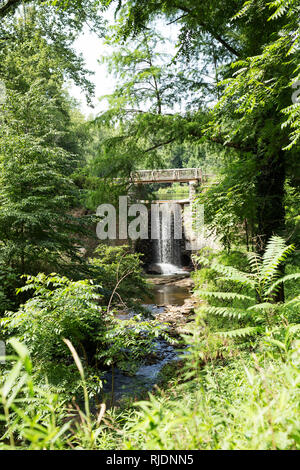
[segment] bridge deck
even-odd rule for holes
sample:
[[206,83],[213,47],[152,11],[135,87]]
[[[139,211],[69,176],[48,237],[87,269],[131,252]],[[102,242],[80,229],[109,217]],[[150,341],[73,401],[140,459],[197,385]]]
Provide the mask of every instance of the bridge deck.
[[133,182],[138,184],[161,183],[183,182],[198,181],[202,181],[203,177],[202,170],[197,168],[184,168],[182,169],[172,169],[150,170],[142,170],[132,173],[131,177]]

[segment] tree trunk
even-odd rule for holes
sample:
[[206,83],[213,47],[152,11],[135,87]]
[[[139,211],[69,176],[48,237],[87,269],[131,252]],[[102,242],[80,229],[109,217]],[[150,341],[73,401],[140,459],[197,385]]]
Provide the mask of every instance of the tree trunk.
[[267,242],[272,235],[282,235],[285,228],[285,209],[284,204],[285,190],[284,186],[285,180],[285,153],[281,150],[276,157],[265,157],[258,161],[258,168],[257,185],[256,183],[258,204],[257,211],[258,227],[257,236],[257,244],[256,248],[259,253],[263,253]]
[[[285,151],[279,150],[276,156],[268,156],[258,159],[258,173],[256,185],[258,205],[257,210],[257,214],[258,226],[256,242],[256,252],[263,254],[267,243],[271,236],[276,235],[283,235],[285,227],[285,209],[284,205],[285,193]],[[284,291],[282,286],[277,296],[276,301],[284,301]],[[282,266],[282,273],[284,273],[284,266]]]

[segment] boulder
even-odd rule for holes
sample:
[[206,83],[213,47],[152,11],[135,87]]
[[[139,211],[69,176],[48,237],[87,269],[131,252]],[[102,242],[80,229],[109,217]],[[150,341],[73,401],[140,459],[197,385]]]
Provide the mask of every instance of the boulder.
[[162,274],[162,270],[160,266],[157,264],[152,264],[148,267],[147,272],[149,274],[156,274],[160,275]]

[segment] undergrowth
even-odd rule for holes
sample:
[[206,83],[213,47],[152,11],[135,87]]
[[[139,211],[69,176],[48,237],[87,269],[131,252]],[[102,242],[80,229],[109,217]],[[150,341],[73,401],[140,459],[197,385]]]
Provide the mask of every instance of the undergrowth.
[[[50,347],[58,342],[50,328],[53,317],[48,303],[58,296],[61,319],[68,318],[68,306],[59,294],[55,294],[43,285],[43,296],[23,307],[16,315],[12,315],[14,331],[22,331],[22,341],[9,338],[11,353],[2,369],[0,400],[1,429],[0,448],[5,449],[145,449],[173,450],[190,449],[254,449],[291,450],[300,449],[299,405],[300,401],[299,280],[299,275],[293,263],[292,247],[286,247],[282,240],[273,241],[273,253],[267,270],[265,257],[254,276],[243,257],[222,254],[206,257],[205,268],[197,271],[194,276],[200,302],[193,322],[189,323],[189,331],[181,337],[183,345],[180,362],[168,366],[160,376],[160,385],[142,401],[125,400],[120,407],[106,408],[105,404],[92,399],[101,385],[99,378],[93,375],[93,369],[68,338],[61,343],[60,350],[68,364],[68,369],[62,369],[61,389],[48,382],[36,365],[39,355],[48,353]],[[98,349],[98,360],[102,354],[110,360],[122,353],[122,344],[126,341],[138,358],[140,351],[135,349],[135,324],[128,323],[129,333],[124,330],[125,324],[120,326],[111,324],[109,336],[103,336],[112,346],[111,350]],[[86,294],[94,291],[88,284],[71,284],[65,280],[69,294],[68,302],[75,308],[79,286]],[[276,299],[272,285],[279,286],[282,273],[278,266],[285,260],[285,302]],[[72,338],[80,351],[81,326],[75,320]],[[78,376],[72,396],[65,393],[72,375]],[[39,321],[41,305],[48,310],[49,323]],[[38,322],[26,327],[26,316],[34,311]],[[255,326],[256,334],[226,334],[231,331],[241,331]],[[88,304],[82,303],[88,318],[88,308],[94,311],[89,299]],[[266,317],[265,303],[274,313]],[[150,325],[141,323],[138,335]],[[51,340],[44,351],[44,335]],[[141,348],[149,346],[147,340],[142,338]],[[56,372],[46,369],[44,374],[55,376]],[[29,333],[31,341],[27,346],[23,343]],[[217,309],[223,309],[224,315],[215,314]],[[158,328],[154,335],[165,334]],[[109,321],[104,315],[100,322]],[[251,294],[251,290],[261,295]]]

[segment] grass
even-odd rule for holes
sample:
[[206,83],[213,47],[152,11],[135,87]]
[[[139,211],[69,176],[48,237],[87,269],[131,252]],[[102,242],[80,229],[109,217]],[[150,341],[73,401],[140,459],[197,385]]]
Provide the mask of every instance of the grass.
[[[182,337],[185,349],[180,363],[167,365],[159,376],[159,384],[152,393],[137,401],[130,399],[123,401],[120,406],[107,409],[103,402],[93,407],[90,395],[90,384],[92,378],[84,367],[71,342],[65,341],[76,365],[81,391],[81,400],[71,399],[67,394],[55,393],[55,388],[49,388],[41,376],[37,374],[27,348],[14,339],[9,342],[15,352],[7,359],[12,366],[5,368],[1,378],[0,401],[0,449],[63,450],[85,449],[122,450],[189,450],[198,449],[217,450],[221,449],[244,450],[300,450],[300,350],[299,329],[291,330],[288,322],[299,323],[299,303],[283,309],[282,323],[278,334],[265,329],[264,334],[251,339],[221,337],[218,331],[228,325],[228,318],[210,318],[204,305],[196,314],[195,321],[189,324],[190,332]],[[205,286],[209,289],[214,288],[216,281],[209,268],[200,270],[196,276],[196,288]],[[288,283],[286,291],[286,299],[292,298],[300,291],[297,283]],[[287,273],[295,273],[295,268],[291,265],[286,266]]]

